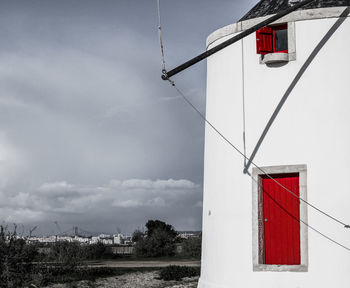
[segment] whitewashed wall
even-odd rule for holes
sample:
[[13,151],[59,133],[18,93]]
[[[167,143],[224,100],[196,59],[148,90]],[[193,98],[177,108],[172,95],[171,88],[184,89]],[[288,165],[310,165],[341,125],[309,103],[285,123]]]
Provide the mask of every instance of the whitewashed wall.
[[[350,222],[350,74],[350,21],[348,17],[319,52],[293,90],[269,131],[254,161],[258,166],[307,164],[307,178],[308,201],[346,222]],[[218,136],[210,127],[206,126],[203,217],[203,239],[202,268],[199,288],[213,287],[310,288],[350,287],[350,252],[339,247],[309,230],[309,272],[252,272],[252,179],[243,173],[243,158]],[[244,77],[245,85],[247,154],[250,155],[264,128],[281,98],[297,73],[315,47],[338,18],[323,19],[297,21],[295,25],[296,35],[296,61],[292,61],[283,67],[273,68],[259,63],[259,57],[256,53],[255,34],[244,39]],[[207,118],[229,139],[243,151],[242,136],[242,41],[226,48],[210,57],[207,62]],[[308,211],[310,224],[342,243],[350,247],[350,229],[345,229],[309,207]],[[227,39],[230,35],[215,41],[209,48]]]

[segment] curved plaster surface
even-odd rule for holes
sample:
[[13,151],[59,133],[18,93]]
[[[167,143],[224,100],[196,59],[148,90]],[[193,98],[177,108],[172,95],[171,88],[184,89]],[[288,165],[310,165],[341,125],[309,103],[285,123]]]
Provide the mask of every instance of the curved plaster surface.
[[[303,10],[293,12],[280,19],[275,22],[275,24],[296,21],[308,20],[328,18],[335,18],[340,16],[348,6],[340,7],[322,8]],[[243,21],[228,25],[217,30],[212,33],[207,37],[206,44],[207,49],[211,48],[211,46],[218,40],[224,37],[246,30],[262,21],[267,19],[273,15],[267,15],[269,16],[260,17]]]

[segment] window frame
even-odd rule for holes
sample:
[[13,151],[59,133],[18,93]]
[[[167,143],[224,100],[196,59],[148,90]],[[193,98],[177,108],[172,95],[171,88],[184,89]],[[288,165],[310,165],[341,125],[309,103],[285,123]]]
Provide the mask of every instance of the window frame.
[[[280,174],[299,173],[299,189],[300,197],[306,201],[307,201],[307,165],[283,165],[279,166],[273,166],[261,167],[261,170],[257,168],[253,168],[252,173],[252,240],[253,272],[265,271],[284,272],[288,271],[293,272],[308,272],[308,231],[307,226],[300,222],[300,265],[274,265],[262,263],[263,259],[264,245],[262,236],[263,232],[262,204],[261,197],[262,199],[261,182],[262,170],[268,174]],[[300,200],[300,220],[307,223],[307,204]]]
[[[296,60],[296,45],[295,28],[295,24],[294,20],[286,23],[281,23],[275,24],[278,26],[287,25],[288,47],[288,53],[281,53],[280,51],[264,54],[257,54],[259,57],[259,63],[274,66],[274,63],[278,65],[282,63],[283,64]],[[274,26],[270,26],[268,27],[272,27]]]
[[[273,53],[288,53],[289,44],[288,41],[288,24],[286,23],[287,24],[282,24],[274,26],[271,26],[273,35]],[[287,30],[287,49],[285,50],[276,51],[276,31],[278,31],[279,30]]]

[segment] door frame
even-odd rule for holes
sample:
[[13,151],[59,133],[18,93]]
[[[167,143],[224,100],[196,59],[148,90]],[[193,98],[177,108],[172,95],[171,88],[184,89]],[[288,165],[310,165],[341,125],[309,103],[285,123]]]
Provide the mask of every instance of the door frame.
[[[308,272],[308,228],[305,224],[300,223],[300,254],[301,265],[274,265],[264,264],[264,247],[262,209],[262,205],[261,176],[265,174],[261,170],[269,174],[299,173],[299,193],[301,199],[307,200],[307,166],[303,164],[301,165],[290,165],[270,166],[257,168],[253,168],[252,173],[252,237],[253,267],[253,271],[272,271],[281,272],[285,271],[298,272]],[[300,220],[303,222],[308,223],[307,210],[307,204],[300,200]]]

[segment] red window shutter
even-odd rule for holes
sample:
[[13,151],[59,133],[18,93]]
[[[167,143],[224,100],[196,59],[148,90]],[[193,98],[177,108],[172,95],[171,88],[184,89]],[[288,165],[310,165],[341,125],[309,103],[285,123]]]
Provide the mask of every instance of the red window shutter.
[[[262,178],[263,198],[263,211],[264,233],[264,244],[265,264],[286,265],[300,265],[300,203],[299,199],[289,193],[270,178]],[[281,174],[279,175],[272,175],[273,179],[278,182],[298,196],[299,196],[299,174]]]
[[273,53],[273,32],[271,28],[269,27],[264,27],[257,31],[256,32],[256,38],[257,54],[262,54]]

